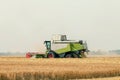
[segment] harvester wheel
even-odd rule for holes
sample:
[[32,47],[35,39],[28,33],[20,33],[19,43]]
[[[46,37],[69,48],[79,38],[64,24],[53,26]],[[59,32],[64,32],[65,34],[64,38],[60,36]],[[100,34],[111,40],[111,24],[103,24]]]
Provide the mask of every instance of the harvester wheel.
[[53,52],[49,52],[51,53],[48,53],[47,57],[50,58],[55,58],[56,57],[54,53]]
[[73,57],[76,58],[80,58],[79,55],[78,55],[75,53],[73,53]]
[[71,54],[67,54],[66,53],[65,58],[72,58],[72,55]]

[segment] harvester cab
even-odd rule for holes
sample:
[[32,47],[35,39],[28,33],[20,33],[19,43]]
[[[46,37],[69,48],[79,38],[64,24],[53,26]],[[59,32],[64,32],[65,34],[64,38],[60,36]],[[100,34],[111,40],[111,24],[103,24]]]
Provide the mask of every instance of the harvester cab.
[[49,51],[51,50],[51,41],[44,41],[45,47],[46,45],[46,50]]

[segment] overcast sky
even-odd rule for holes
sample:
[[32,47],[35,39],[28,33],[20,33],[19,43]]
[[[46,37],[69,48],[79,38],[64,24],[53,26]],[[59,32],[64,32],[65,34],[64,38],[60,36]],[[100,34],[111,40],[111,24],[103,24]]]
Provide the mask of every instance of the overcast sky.
[[5,52],[10,51],[8,52],[13,52],[20,51],[18,52],[34,51],[38,51],[42,52],[44,49],[43,41],[46,40],[50,40],[53,33],[54,34],[67,34],[69,39],[75,39],[86,40],[88,44],[89,49],[92,50],[99,50],[97,49],[107,50],[120,49],[120,1],[118,0],[0,0],[0,52]]

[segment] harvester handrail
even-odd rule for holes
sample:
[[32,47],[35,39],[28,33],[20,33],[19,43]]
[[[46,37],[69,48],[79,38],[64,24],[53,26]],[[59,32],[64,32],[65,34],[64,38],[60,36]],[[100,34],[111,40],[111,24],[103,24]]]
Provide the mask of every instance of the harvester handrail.
[[62,41],[58,40],[54,40],[53,43],[57,44],[61,43],[65,44],[74,43],[79,43],[79,41],[73,40]]

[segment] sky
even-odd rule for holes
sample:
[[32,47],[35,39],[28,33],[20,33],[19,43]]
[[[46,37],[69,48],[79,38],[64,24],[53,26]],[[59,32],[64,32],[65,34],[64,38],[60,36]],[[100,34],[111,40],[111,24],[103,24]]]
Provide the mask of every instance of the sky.
[[0,0],[0,52],[25,52],[30,51],[43,52],[45,49],[43,42],[46,40],[51,40],[52,35],[55,34],[65,34],[67,35],[69,39],[81,40],[85,40],[88,44],[89,50],[109,50],[120,49],[120,1],[118,0]]

